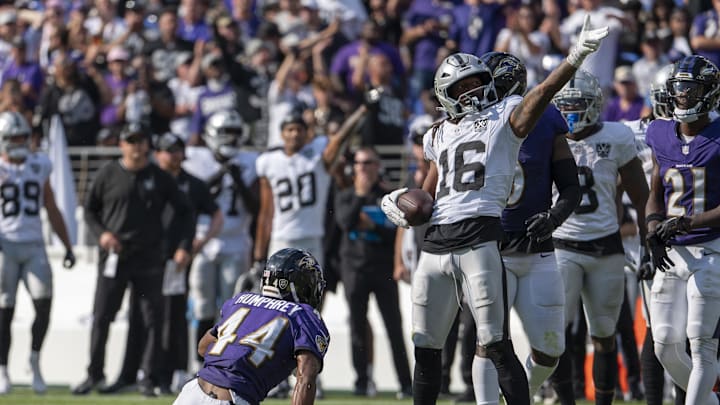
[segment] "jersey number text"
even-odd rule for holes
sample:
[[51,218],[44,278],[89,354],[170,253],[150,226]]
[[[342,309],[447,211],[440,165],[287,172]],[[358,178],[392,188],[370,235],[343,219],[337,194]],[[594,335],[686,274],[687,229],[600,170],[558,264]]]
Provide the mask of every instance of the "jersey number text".
[[666,171],[664,177],[665,183],[669,183],[672,187],[672,191],[668,197],[667,202],[667,216],[680,216],[687,215],[686,208],[680,204],[683,195],[692,191],[692,215],[704,212],[705,204],[705,167],[695,167],[690,169],[692,176],[693,182],[691,186],[691,190],[686,190],[683,174],[677,168],[671,168]]
[[437,193],[438,199],[450,193],[450,188],[457,192],[463,192],[473,190],[478,190],[484,186],[484,182],[485,166],[480,162],[465,163],[464,152],[473,152],[477,154],[485,153],[486,147],[482,141],[473,141],[460,144],[455,150],[452,184],[448,187],[448,179],[449,167],[447,150],[443,150],[439,158],[439,169],[442,173],[442,178]]
[[[253,349],[248,359],[255,367],[260,367],[265,360],[273,357],[275,344],[286,328],[288,324],[288,320],[283,317],[276,317],[238,340],[237,343],[243,345],[251,347]],[[226,320],[218,328],[218,339],[212,348],[208,351],[208,355],[220,356],[224,351],[228,345],[234,343],[237,337],[237,331],[251,310],[248,308],[239,308]]]
[[40,208],[40,185],[34,181],[29,181],[22,184],[22,191],[20,185],[13,183],[7,183],[0,186],[0,196],[2,199],[2,204],[1,208],[3,217],[12,217],[20,214],[21,206],[21,197],[23,201],[22,206],[24,214],[31,216],[35,216],[39,214]]
[[596,192],[593,190],[594,180],[592,169],[586,166],[578,166],[578,178],[580,186],[581,198],[579,205],[575,208],[574,213],[579,214],[585,214],[594,212],[598,207],[598,200]]
[[297,177],[295,184],[288,178],[283,178],[278,180],[277,185],[279,191],[277,195],[280,211],[284,212],[292,209],[294,204],[294,196],[297,195],[300,207],[310,206],[315,204],[316,200],[316,182],[314,172],[308,172]]

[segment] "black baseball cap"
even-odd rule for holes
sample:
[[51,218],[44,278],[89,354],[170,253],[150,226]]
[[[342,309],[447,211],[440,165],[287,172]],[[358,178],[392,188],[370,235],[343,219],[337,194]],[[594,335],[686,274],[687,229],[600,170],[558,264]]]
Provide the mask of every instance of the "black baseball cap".
[[185,150],[185,143],[182,138],[178,135],[171,132],[167,132],[163,134],[156,137],[154,144],[155,149],[159,151],[171,151],[174,149]]
[[290,113],[283,118],[280,125],[280,129],[283,130],[286,125],[293,124],[298,124],[302,126],[303,126],[306,130],[308,126],[307,124],[300,113]]
[[138,135],[148,138],[150,135],[150,128],[146,124],[139,122],[130,122],[125,125],[122,130],[120,134],[120,140],[124,141],[133,136]]

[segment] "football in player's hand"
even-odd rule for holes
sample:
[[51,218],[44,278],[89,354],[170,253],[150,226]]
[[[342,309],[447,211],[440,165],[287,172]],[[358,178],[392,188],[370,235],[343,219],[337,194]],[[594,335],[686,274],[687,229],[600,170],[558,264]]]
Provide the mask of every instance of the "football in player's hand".
[[405,193],[400,195],[397,200],[397,206],[404,213],[409,225],[414,226],[420,225],[425,223],[430,219],[433,209],[433,198],[425,191],[421,189],[410,189]]

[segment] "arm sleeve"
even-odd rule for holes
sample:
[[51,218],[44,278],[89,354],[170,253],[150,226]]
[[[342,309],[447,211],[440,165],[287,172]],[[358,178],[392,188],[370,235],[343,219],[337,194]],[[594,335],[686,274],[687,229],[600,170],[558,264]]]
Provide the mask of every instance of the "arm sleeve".
[[557,226],[563,223],[572,213],[580,201],[581,195],[577,173],[577,168],[574,159],[564,159],[552,162],[552,174],[553,180],[559,192],[559,197],[549,212],[557,222]]

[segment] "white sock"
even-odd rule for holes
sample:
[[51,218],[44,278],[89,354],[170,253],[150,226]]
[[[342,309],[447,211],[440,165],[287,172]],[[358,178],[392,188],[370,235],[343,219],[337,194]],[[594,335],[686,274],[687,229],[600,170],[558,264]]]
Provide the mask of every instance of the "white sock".
[[543,366],[538,364],[532,359],[532,355],[528,355],[525,364],[525,369],[529,384],[529,388],[531,399],[536,394],[540,387],[549,376],[551,375],[555,368],[555,366],[551,367]]
[[493,362],[488,358],[480,357],[476,355],[473,360],[472,369],[473,388],[475,393],[476,405],[499,405],[500,392],[497,372]]

